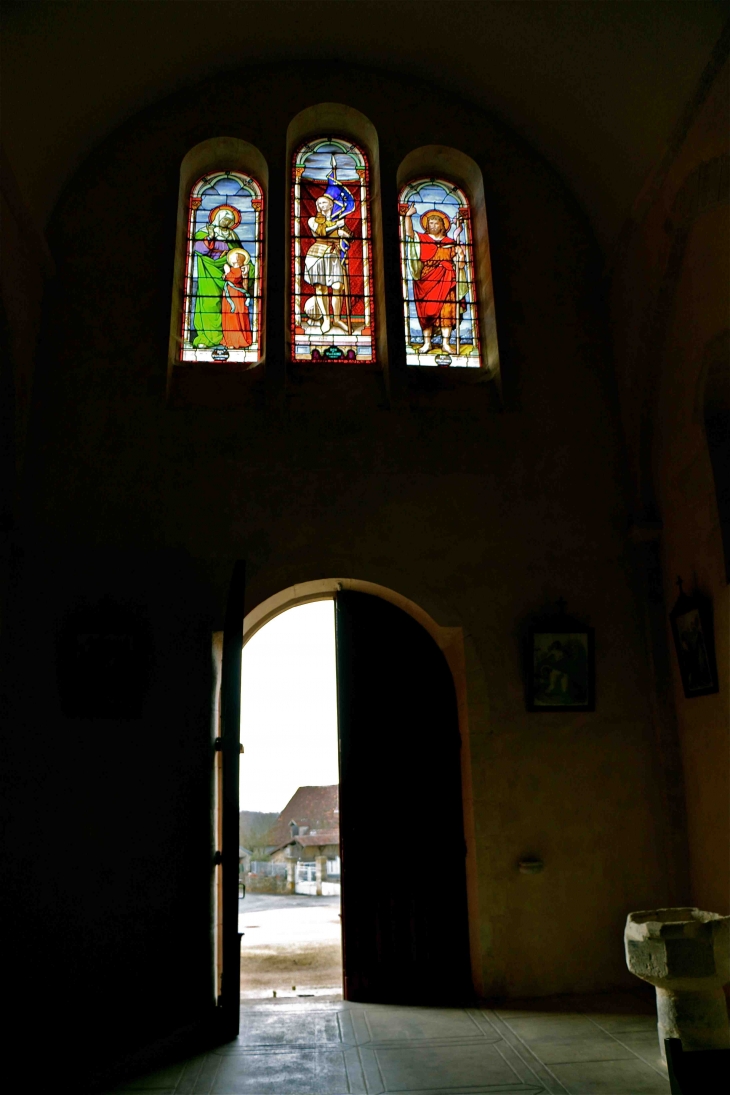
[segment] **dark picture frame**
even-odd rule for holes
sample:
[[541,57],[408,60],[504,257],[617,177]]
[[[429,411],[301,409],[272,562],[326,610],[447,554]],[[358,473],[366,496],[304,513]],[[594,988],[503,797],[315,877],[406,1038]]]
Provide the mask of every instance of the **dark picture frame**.
[[719,684],[715,656],[713,619],[711,602],[697,591],[690,595],[683,592],[681,578],[676,581],[680,589],[678,598],[669,616],[678,664],[685,697],[689,699],[719,692]]
[[527,680],[527,710],[531,712],[590,712],[595,710],[595,656],[594,629],[560,616],[556,621],[547,620],[533,625],[529,630],[526,664]]

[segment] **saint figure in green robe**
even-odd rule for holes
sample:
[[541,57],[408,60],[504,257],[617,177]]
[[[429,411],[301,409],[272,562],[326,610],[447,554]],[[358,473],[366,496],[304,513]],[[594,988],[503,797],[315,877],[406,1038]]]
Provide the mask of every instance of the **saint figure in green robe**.
[[223,342],[222,315],[222,301],[226,284],[224,267],[227,253],[230,249],[240,247],[240,240],[235,230],[241,219],[240,212],[232,206],[222,205],[211,211],[208,227],[197,231],[193,248],[193,276],[196,286],[192,325],[195,331],[193,346],[199,348],[220,346]]

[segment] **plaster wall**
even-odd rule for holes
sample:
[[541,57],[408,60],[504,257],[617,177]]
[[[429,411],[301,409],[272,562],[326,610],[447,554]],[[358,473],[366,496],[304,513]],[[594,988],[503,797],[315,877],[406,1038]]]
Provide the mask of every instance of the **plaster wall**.
[[[65,192],[48,229],[58,276],[48,293],[15,600],[16,680],[32,701],[14,706],[19,732],[66,744],[53,752],[55,771],[40,749],[36,761],[47,787],[66,767],[87,772],[99,762],[133,831],[149,839],[149,875],[164,879],[153,912],[136,909],[146,883],[129,856],[116,876],[113,931],[102,901],[87,914],[97,923],[94,950],[82,959],[108,991],[111,972],[124,980],[123,1002],[142,992],[151,954],[162,955],[164,1005],[144,1010],[138,1040],[209,1001],[205,945],[172,954],[182,940],[199,936],[201,905],[185,898],[207,871],[210,717],[202,695],[211,684],[209,633],[220,628],[233,560],[247,559],[249,610],[291,585],[341,575],[385,586],[419,605],[442,628],[463,628],[475,841],[477,988],[489,997],[599,990],[633,982],[624,965],[622,931],[627,912],[675,901],[666,865],[672,849],[657,776],[660,761],[649,704],[650,683],[626,537],[628,509],[622,442],[595,243],[572,197],[539,157],[480,112],[417,83],[333,63],[324,75],[291,66],[228,75],[168,100],[131,120],[93,153]],[[284,360],[286,128],[297,112],[321,101],[346,102],[369,117],[379,137],[388,333],[401,331],[396,232],[396,168],[411,149],[436,142],[461,149],[484,174],[504,386],[503,410],[489,386],[399,373],[395,387],[376,370],[288,368]],[[269,164],[269,288],[267,366],[242,377],[208,374],[166,400],[167,346],[180,162],[192,145],[222,134],[254,143]],[[168,665],[169,712],[161,696],[137,727],[94,732],[61,719],[54,691],[52,603],[57,617],[79,596],[134,595],[153,617],[155,665]],[[529,619],[560,598],[596,629],[597,707],[592,714],[527,714],[524,705],[523,643]],[[95,847],[103,848],[110,823],[93,779],[74,783],[74,811],[92,818]],[[530,853],[545,859],[542,875],[521,875],[516,862]],[[147,764],[146,745],[154,745],[155,778],[130,779]],[[86,862],[84,885],[92,887],[103,866]],[[52,872],[62,900],[70,900],[61,868]],[[83,941],[72,933],[67,960],[83,953]],[[154,826],[165,816],[164,855]],[[188,758],[167,769],[167,756]]]
[[655,524],[662,561],[662,588],[667,645],[672,643],[666,616],[677,598],[676,577],[681,574],[688,592],[697,586],[713,603],[720,692],[696,699],[685,699],[674,650],[669,648],[671,703],[676,715],[686,797],[692,904],[725,914],[730,910],[730,746],[729,667],[730,603],[714,482],[703,418],[704,374],[708,347],[716,345],[728,328],[730,208],[728,201],[730,66],[723,64],[662,179],[655,180],[654,193],[616,270],[614,302],[618,376],[632,471],[634,517]]

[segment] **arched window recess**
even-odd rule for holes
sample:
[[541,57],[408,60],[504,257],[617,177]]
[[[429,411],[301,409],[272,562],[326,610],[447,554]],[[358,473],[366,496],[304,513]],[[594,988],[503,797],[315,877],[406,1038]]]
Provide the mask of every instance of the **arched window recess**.
[[328,136],[309,139],[298,148],[293,158],[291,207],[292,313],[292,357],[294,361],[332,361],[371,363],[375,361],[374,310],[372,279],[372,242],[368,160],[364,151],[350,138]]
[[181,172],[175,279],[171,333],[171,364],[180,366],[213,365],[241,370],[252,368],[262,361],[264,342],[265,247],[265,189],[268,173],[261,153],[246,142],[230,138],[219,138],[200,143],[184,159]]
[[494,379],[499,375],[499,362],[491,269],[482,177],[477,164],[463,153],[443,146],[426,146],[408,154],[398,171],[400,244],[406,362],[408,366],[473,370]]
[[388,366],[384,322],[384,285],[380,199],[378,138],[374,126],[360,111],[341,103],[323,102],[304,109],[291,120],[286,135],[291,177],[289,196],[290,253],[288,357],[294,363]]

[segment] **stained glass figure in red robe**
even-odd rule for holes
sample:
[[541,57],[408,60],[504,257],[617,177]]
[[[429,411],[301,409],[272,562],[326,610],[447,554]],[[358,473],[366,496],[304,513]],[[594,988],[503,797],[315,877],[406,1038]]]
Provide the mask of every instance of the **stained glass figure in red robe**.
[[249,309],[251,272],[251,263],[249,253],[241,248],[233,248],[226,253],[224,268],[224,285],[222,307],[222,343],[229,348],[244,348],[251,345],[252,337]]
[[442,179],[427,178],[414,180],[404,187],[400,194],[401,256],[406,334],[406,362],[412,365],[447,367],[480,367],[479,331],[469,203],[461,188]]
[[[445,213],[433,209],[423,214],[419,220],[426,231],[416,233],[419,243],[411,261],[416,310],[423,334],[422,354],[429,353],[432,347],[432,335],[434,327],[441,329],[442,349],[449,354],[456,352],[450,344],[451,333],[457,323],[457,307],[462,310],[466,287],[463,280],[464,252],[457,242],[462,230],[461,221],[455,218],[452,236],[447,235],[452,223]],[[417,213],[415,204],[411,204],[405,215],[406,237],[412,241],[416,239],[411,218]]]

